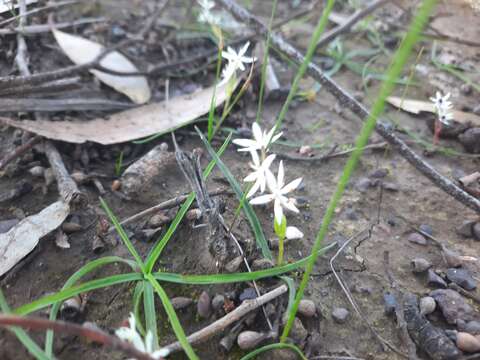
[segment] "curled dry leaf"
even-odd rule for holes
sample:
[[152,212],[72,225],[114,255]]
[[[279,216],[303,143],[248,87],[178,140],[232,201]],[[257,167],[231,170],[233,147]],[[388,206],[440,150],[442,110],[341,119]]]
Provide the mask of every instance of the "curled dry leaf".
[[[151,92],[147,80],[144,76],[122,76],[110,74],[97,70],[92,69],[90,72],[107,85],[124,94],[131,99],[134,103],[143,104],[149,101],[151,96]],[[81,65],[95,60],[101,53],[105,49],[102,45],[78,36],[73,35],[54,29],[52,31],[58,44],[71,61],[78,65]],[[122,72],[137,72],[139,71],[133,63],[123,55],[117,51],[113,51],[108,54],[100,61],[100,65],[107,69]]]
[[[53,121],[39,119],[35,121],[27,120],[19,121],[7,118],[0,118],[0,122],[52,139],[73,143],[82,143],[90,141],[106,145],[130,141],[159,133],[167,133],[192,122],[209,111],[212,97],[214,93],[213,86],[191,94],[178,96],[167,101],[146,105],[114,114],[107,118],[99,118],[89,121]],[[217,87],[215,95],[215,106],[222,104],[228,96],[227,84]]]
[[9,270],[25,256],[35,248],[40,238],[48,234],[52,231],[59,227],[69,214],[70,209],[68,204],[62,201],[57,201],[41,211],[22,220],[6,233],[0,234],[0,276],[4,274]]

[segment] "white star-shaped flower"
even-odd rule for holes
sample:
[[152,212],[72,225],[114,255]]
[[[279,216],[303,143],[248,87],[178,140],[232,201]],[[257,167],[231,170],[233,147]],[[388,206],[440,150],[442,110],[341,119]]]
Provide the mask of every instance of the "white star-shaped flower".
[[210,0],[197,0],[198,4],[204,9],[206,10],[210,10],[215,6],[215,2]]
[[[145,342],[142,338],[141,335],[137,332],[135,318],[133,314],[134,313],[130,313],[129,320],[129,327],[121,327],[115,331],[116,336],[122,340],[131,343],[136,349],[140,351],[148,354],[155,359],[159,359],[168,356],[169,352],[165,349],[154,351],[153,346],[154,348],[153,341],[154,343],[153,335],[149,330],[145,337]],[[134,360],[133,358],[128,360]]]
[[298,214],[299,211],[295,205],[293,200],[284,195],[286,195],[296,189],[300,184],[303,178],[298,178],[294,180],[286,185],[284,185],[284,172],[283,161],[280,161],[277,177],[277,180],[269,169],[266,173],[267,184],[270,194],[262,195],[252,199],[250,203],[254,205],[266,204],[273,201],[274,203],[274,213],[275,219],[278,224],[281,224],[283,217],[283,208],[287,209]]
[[263,151],[267,151],[268,146],[278,140],[282,135],[282,131],[274,136],[275,126],[267,133],[262,131],[258,123],[254,122],[252,125],[252,129],[253,139],[237,139],[233,140],[233,143],[241,147],[243,147],[237,151],[248,151],[251,153],[259,150]]
[[450,98],[451,94],[452,93],[447,93],[443,96],[441,92],[437,91],[435,97],[431,97],[430,99],[433,103],[438,113],[439,112],[443,110],[449,110],[453,107],[452,103],[448,100]]
[[453,113],[447,111],[443,111],[438,113],[438,120],[442,123],[446,125],[450,125],[450,121],[453,120]]
[[247,42],[237,53],[232,47],[228,47],[227,50],[222,52],[222,57],[226,59],[232,66],[235,71],[238,70],[244,71],[245,69],[244,63],[248,64],[253,62],[257,59],[250,57],[244,56],[251,42]]
[[259,157],[256,151],[251,152],[252,160],[250,166],[254,171],[244,178],[244,182],[255,182],[252,186],[247,195],[247,198],[249,198],[255,194],[260,188],[260,193],[264,193],[266,186],[266,174],[269,170],[270,167],[276,156],[272,154],[267,157],[261,162]]

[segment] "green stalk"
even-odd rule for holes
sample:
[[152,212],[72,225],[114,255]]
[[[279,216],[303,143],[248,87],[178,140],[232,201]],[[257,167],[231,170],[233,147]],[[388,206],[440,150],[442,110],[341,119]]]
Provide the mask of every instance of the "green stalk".
[[273,20],[275,16],[277,5],[277,0],[274,0],[272,6],[272,10],[268,26],[268,31],[265,46],[263,59],[261,71],[261,80],[259,94],[259,98],[256,117],[256,122],[260,124],[260,120],[263,108],[263,101],[265,82],[266,76],[266,72],[269,59],[269,51],[271,39],[271,35]]
[[[214,121],[215,117],[214,113],[215,109],[215,101],[217,84],[220,77],[221,66],[222,62],[223,40],[221,36],[221,32],[219,32],[220,36],[219,38],[217,62],[216,67],[216,73],[215,86],[212,97],[208,119],[208,141],[210,142],[213,137],[214,133]],[[228,98],[227,100],[226,102],[228,102]]]
[[288,320],[281,337],[280,341],[284,343],[288,336],[293,324],[299,303],[302,298],[315,264],[317,257],[316,253],[321,248],[323,240],[326,235],[337,205],[342,196],[349,179],[361,156],[365,145],[367,144],[369,137],[375,128],[377,118],[380,116],[384,109],[386,99],[395,87],[395,80],[399,77],[406,62],[433,8],[437,0],[424,0],[415,17],[404,40],[394,56],[391,64],[387,72],[387,78],[382,85],[369,117],[364,124],[361,132],[356,142],[356,149],[349,158],[339,182],[337,188],[330,201],[312,250],[313,255],[308,262],[292,309],[290,312]]
[[300,66],[298,70],[286,100],[282,107],[279,115],[276,121],[275,126],[276,131],[278,131],[281,125],[288,110],[289,106],[295,95],[298,89],[300,81],[304,75],[310,62],[317,47],[317,44],[325,28],[328,21],[328,18],[334,6],[335,0],[328,0],[327,5],[323,12],[321,17],[316,27],[313,35],[310,41],[305,58],[303,62]]

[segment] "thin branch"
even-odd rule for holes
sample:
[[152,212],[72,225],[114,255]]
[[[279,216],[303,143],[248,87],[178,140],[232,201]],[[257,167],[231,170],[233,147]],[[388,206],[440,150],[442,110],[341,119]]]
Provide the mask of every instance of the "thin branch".
[[[410,163],[437,186],[451,196],[466,206],[480,213],[480,200],[476,199],[464,191],[451,181],[442,175],[428,163],[419,156],[403,141],[395,135],[393,127],[389,124],[382,121],[377,121],[375,130],[387,141]],[[324,87],[339,101],[340,105],[349,109],[361,119],[365,119],[369,117],[370,113],[366,108],[338,85],[331,78],[324,74],[317,65],[312,62],[308,64],[307,73]],[[219,2],[237,18],[246,23],[254,27],[261,33],[266,33],[267,29],[266,25],[244,8],[240,6],[233,0],[219,0]],[[283,53],[293,59],[297,64],[301,64],[305,58],[300,52],[287,42],[279,35],[274,32],[271,36],[272,44],[276,47]]]
[[[0,34],[1,36],[17,34],[21,33],[22,35],[26,36],[49,32],[51,31],[51,26],[48,24],[39,24],[37,25],[20,26],[13,28],[8,28],[0,29]],[[95,18],[85,18],[69,22],[64,22],[55,24],[55,28],[61,29],[81,25],[96,23],[101,22],[105,22],[107,18],[101,17]],[[20,20],[24,19],[26,17],[20,17]]]
[[45,319],[33,317],[25,317],[14,315],[10,315],[0,314],[0,326],[18,326],[25,329],[38,330],[53,330],[60,333],[80,336],[88,339],[96,343],[100,343],[113,349],[120,350],[127,355],[136,359],[143,360],[153,360],[155,359],[148,354],[137,350],[133,345],[128,342],[122,341],[115,336],[110,335],[102,330],[62,321],[53,321]]
[[5,155],[5,157],[4,158],[0,160],[0,170],[1,170],[9,163],[15,159],[19,157],[29,150],[35,145],[42,139],[40,136],[35,136],[31,138],[27,141],[27,142],[17,147],[12,153]]
[[[234,310],[223,317],[204,328],[194,333],[187,337],[188,342],[193,345],[203,342],[222,331],[230,325],[243,317],[248,313],[260,307],[281,295],[287,292],[288,289],[286,285],[281,285],[281,286],[257,298],[249,300],[244,300],[241,305]],[[163,348],[170,353],[176,352],[182,350],[182,348],[179,342],[175,342]]]

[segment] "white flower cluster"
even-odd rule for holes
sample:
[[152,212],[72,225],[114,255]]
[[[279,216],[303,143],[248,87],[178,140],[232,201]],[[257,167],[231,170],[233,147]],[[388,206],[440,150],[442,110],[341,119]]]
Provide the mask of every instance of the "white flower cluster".
[[228,61],[227,65],[225,67],[222,71],[222,80],[220,84],[224,83],[228,81],[236,74],[237,70],[242,71],[246,70],[244,64],[248,64],[252,63],[257,60],[253,57],[249,57],[245,56],[245,52],[246,53],[251,42],[246,42],[243,46],[238,52],[230,46],[226,49],[228,50],[222,52],[222,57]]
[[197,1],[200,6],[201,10],[198,16],[198,21],[203,23],[207,23],[213,25],[217,25],[220,23],[220,19],[215,15],[212,13],[212,9],[215,5],[214,1],[208,0],[197,0]]
[[[138,350],[145,353],[149,354],[152,358],[157,359],[163,358],[169,355],[169,351],[165,349],[162,349],[154,351],[154,342],[153,335],[149,330],[147,333],[144,341],[141,335],[137,331],[136,326],[136,322],[133,313],[130,313],[129,320],[129,327],[121,327],[115,331],[116,336],[122,340],[130,343]],[[134,360],[133,358],[128,360]]]
[[452,102],[448,100],[451,96],[450,92],[444,95],[443,96],[441,92],[437,91],[435,97],[431,97],[430,99],[434,104],[435,109],[438,117],[438,121],[448,126],[453,118],[453,114],[450,112],[453,107]]
[[[298,178],[285,185],[285,173],[283,161],[280,161],[276,178],[270,169],[271,165],[277,156],[273,154],[267,156],[268,147],[280,138],[282,133],[275,134],[275,127],[268,132],[262,130],[258,123],[254,122],[252,126],[253,139],[236,139],[232,142],[241,147],[238,151],[248,151],[251,155],[252,161],[249,165],[253,170],[243,181],[253,183],[247,195],[248,200],[259,191],[261,195],[253,198],[249,201],[252,205],[266,204],[272,202],[274,203],[274,217],[277,224],[282,224],[285,209],[298,213],[299,211],[295,204],[295,199],[286,196],[300,185],[302,178]],[[288,239],[303,238],[303,233],[295,227],[287,227],[286,236]],[[267,194],[264,194],[265,190],[269,190]]]

